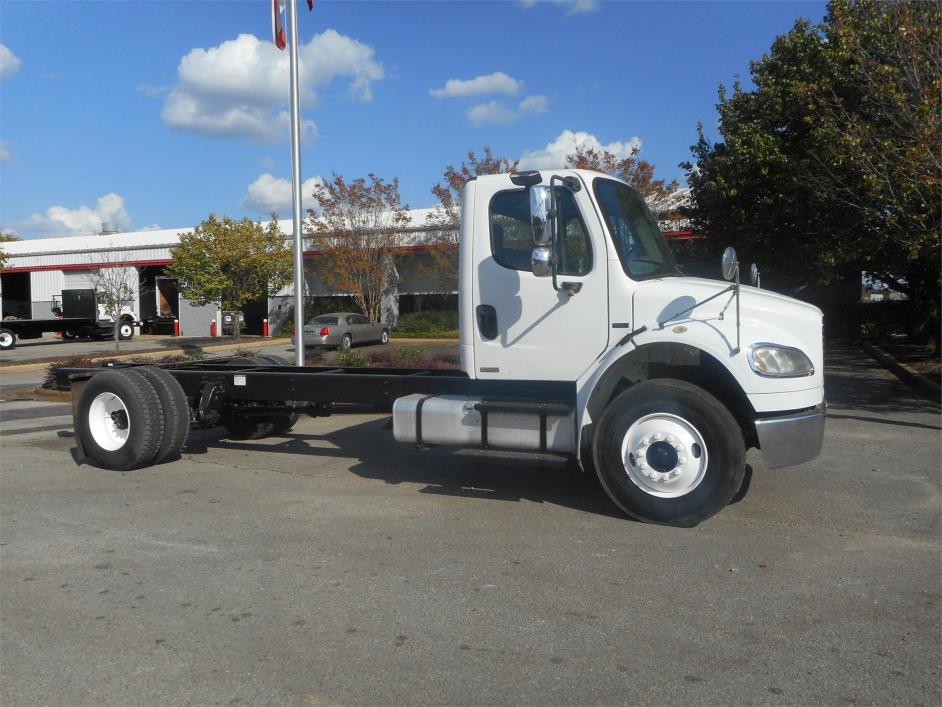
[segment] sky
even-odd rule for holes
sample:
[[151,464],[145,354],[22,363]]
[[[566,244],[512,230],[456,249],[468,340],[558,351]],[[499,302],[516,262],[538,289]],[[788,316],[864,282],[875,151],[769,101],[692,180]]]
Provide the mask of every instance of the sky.
[[[715,140],[717,88],[739,76],[748,84],[748,66],[801,16],[818,22],[826,10],[823,2],[607,2],[603,0],[532,0],[493,2],[317,2],[310,14],[302,1],[299,10],[303,133],[302,170],[307,207],[316,180],[338,173],[350,179],[373,173],[386,179],[399,178],[403,202],[416,209],[435,205],[431,189],[446,167],[487,146],[527,168],[559,167],[576,145],[602,147],[624,155],[636,145],[662,178],[684,180],[680,163],[689,158],[698,121]],[[190,227],[213,213],[266,219],[271,209],[290,219],[290,155],[288,105],[288,56],[272,44],[270,1],[35,2],[0,1],[0,229],[28,238],[92,234],[106,221],[119,231]]]

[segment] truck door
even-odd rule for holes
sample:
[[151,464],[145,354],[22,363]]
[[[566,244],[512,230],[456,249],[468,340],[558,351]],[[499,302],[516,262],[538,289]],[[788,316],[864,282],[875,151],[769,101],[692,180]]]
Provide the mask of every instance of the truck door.
[[556,243],[559,287],[565,282],[580,290],[572,295],[554,289],[550,278],[534,277],[530,261],[533,248],[528,191],[514,186],[509,178],[487,180],[488,191],[483,191],[484,179],[477,187],[474,209],[474,375],[478,378],[575,381],[606,348],[609,332],[606,249],[598,220],[585,188],[576,193],[560,187],[557,196],[559,234]]

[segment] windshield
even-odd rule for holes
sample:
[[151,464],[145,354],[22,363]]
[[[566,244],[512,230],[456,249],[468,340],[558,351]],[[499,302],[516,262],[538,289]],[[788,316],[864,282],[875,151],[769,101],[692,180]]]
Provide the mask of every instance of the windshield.
[[338,317],[334,316],[319,316],[312,319],[308,322],[309,325],[313,325],[318,324],[323,325],[338,324]]
[[607,179],[597,178],[594,182],[595,193],[625,273],[635,279],[681,275],[676,262],[648,207],[638,192],[619,182]]

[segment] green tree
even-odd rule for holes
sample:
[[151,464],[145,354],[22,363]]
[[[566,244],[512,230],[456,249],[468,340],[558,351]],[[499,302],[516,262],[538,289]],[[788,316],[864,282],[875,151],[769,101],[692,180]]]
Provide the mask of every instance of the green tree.
[[[265,296],[271,296],[292,281],[292,251],[278,225],[277,216],[273,213],[271,222],[264,226],[247,218],[237,221],[227,217],[219,219],[212,215],[189,234],[181,234],[179,245],[173,250],[171,262],[167,268],[167,273],[178,279],[180,292],[195,305],[219,304],[224,310],[240,310],[246,302]],[[234,334],[237,339],[240,334],[238,318],[236,318]]]
[[796,290],[806,286],[844,282],[848,293],[860,293],[860,271],[866,270],[908,295],[921,318],[912,334],[938,337],[940,248],[940,150],[942,146],[942,114],[938,108],[942,82],[942,7],[937,3],[834,0],[820,25],[803,20],[774,42],[769,53],[749,66],[755,89],[745,90],[737,81],[730,94],[721,86],[718,108],[721,142],[709,142],[701,125],[692,161],[685,165],[692,192],[691,215],[695,224],[716,239],[736,245],[744,259],[762,257],[764,282]]

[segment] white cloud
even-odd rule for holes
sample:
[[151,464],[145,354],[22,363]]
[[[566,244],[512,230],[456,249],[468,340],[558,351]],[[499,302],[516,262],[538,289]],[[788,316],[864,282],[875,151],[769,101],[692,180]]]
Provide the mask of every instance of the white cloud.
[[109,193],[97,199],[97,206],[93,208],[85,205],[72,209],[57,205],[49,207],[44,214],[36,213],[22,221],[10,224],[17,232],[27,237],[52,237],[59,236],[92,235],[100,232],[103,223],[109,224],[110,230],[125,231],[131,229],[131,220],[121,196],[115,193]]
[[515,108],[496,100],[473,106],[468,110],[468,118],[475,125],[494,124],[515,122],[524,116],[530,114],[544,113],[548,111],[548,99],[541,95],[526,96]]
[[[272,43],[248,34],[243,34],[208,49],[194,48],[182,58],[178,67],[178,83],[169,90],[162,112],[163,120],[174,129],[222,137],[245,137],[254,141],[270,143],[288,135],[289,113],[285,108],[289,100],[289,60],[286,52],[279,51]],[[384,68],[375,58],[374,48],[328,28],[300,46],[300,94],[304,105],[315,105],[318,90],[328,86],[336,77],[349,78],[347,89],[353,100],[372,101],[372,85],[384,78]],[[316,136],[316,127],[312,121],[304,120],[302,126],[303,137],[310,139]]]
[[275,164],[275,160],[270,156],[263,156],[259,161],[259,166],[268,169],[272,168]]
[[[251,209],[261,214],[270,214],[273,210],[283,217],[291,215],[292,205],[291,179],[277,178],[269,173],[264,173],[248,186],[247,191],[241,202],[243,208]],[[322,183],[321,177],[315,176],[302,181],[302,207],[304,211],[315,206],[316,202],[312,195],[316,186]]]
[[631,155],[633,151],[641,149],[641,140],[637,137],[631,137],[627,141],[604,144],[594,135],[585,131],[576,132],[565,130],[542,149],[533,151],[525,151],[520,159],[519,169],[546,169],[561,168],[565,166],[567,156],[574,154],[577,148],[601,150],[610,152],[623,159]]
[[0,79],[6,78],[16,72],[19,68],[22,62],[9,48],[0,43]]
[[520,0],[520,4],[526,8],[531,8],[539,4],[547,5],[551,4],[566,8],[566,15],[571,15],[588,13],[597,11],[599,8],[599,4],[597,0]]
[[0,139],[0,164],[11,164],[16,161],[11,152],[12,143],[4,139]]
[[515,95],[521,90],[523,83],[501,71],[497,71],[488,75],[481,75],[469,80],[449,79],[443,88],[435,89],[430,89],[429,93],[436,98],[452,97],[467,97],[494,94]]

